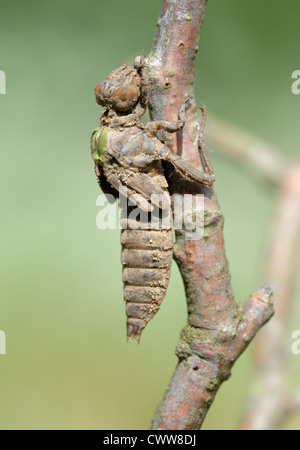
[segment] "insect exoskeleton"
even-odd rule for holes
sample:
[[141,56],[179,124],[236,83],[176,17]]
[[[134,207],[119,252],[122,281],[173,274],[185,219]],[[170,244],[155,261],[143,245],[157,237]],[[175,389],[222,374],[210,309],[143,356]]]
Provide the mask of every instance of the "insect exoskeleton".
[[142,210],[136,220],[130,217],[133,211],[136,214],[138,208],[134,207],[132,211],[125,210],[120,225],[124,228],[121,235],[124,293],[124,299],[126,303],[127,327],[127,338],[133,337],[139,341],[142,330],[158,311],[165,296],[169,282],[173,253],[172,216],[170,206],[170,198],[167,190],[162,190],[162,208],[154,205],[153,210],[148,216],[148,220],[141,220],[142,215],[147,216]]
[[162,163],[164,161],[172,164],[177,173],[188,180],[212,187],[214,175],[206,150],[202,130],[199,136],[199,146],[204,164],[204,172],[197,169],[177,155],[173,154],[155,135],[160,129],[173,134],[183,129],[185,122],[185,112],[190,104],[190,96],[183,101],[178,114],[178,121],[173,122],[164,120],[152,121],[146,125],[141,123],[140,119],[146,110],[148,101],[150,84],[145,67],[145,58],[141,57],[138,67],[123,65],[114,71],[101,83],[95,88],[96,102],[105,108],[100,119],[100,125],[94,132],[91,139],[91,150],[98,182],[104,194],[111,194],[108,199],[119,197],[122,211],[121,225],[123,229],[121,237],[124,291],[124,298],[126,302],[127,326],[127,338],[133,337],[139,341],[142,331],[159,309],[165,296],[169,281],[173,252],[172,217],[168,187]]
[[[148,133],[139,128],[115,129],[104,126],[96,129],[91,137],[91,144],[92,156],[96,165],[98,179],[104,192],[103,175],[113,189],[116,196],[120,198],[122,232],[121,236],[124,292],[124,299],[126,303],[127,327],[127,338],[132,337],[139,341],[143,329],[158,311],[165,296],[169,281],[173,254],[172,215],[170,197],[161,162],[155,161],[151,154],[161,143],[157,140],[149,137]],[[143,170],[134,171],[133,160],[136,166],[142,166]]]

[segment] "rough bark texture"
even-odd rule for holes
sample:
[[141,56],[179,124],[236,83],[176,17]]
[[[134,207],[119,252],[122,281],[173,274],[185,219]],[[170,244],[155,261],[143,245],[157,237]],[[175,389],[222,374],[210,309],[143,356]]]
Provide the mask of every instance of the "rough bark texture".
[[[190,235],[185,230],[178,232],[174,252],[185,285],[188,313],[188,324],[182,331],[176,350],[179,361],[169,385],[151,424],[151,429],[186,430],[196,430],[200,428],[204,418],[222,382],[230,376],[231,367],[244,350],[260,328],[273,314],[271,289],[265,287],[252,297],[246,305],[244,311],[235,302],[230,281],[230,275],[224,247],[223,232],[223,218],[213,189],[200,187],[192,183],[187,183],[173,173],[168,182],[172,193],[189,194],[204,193],[205,199],[204,226],[205,230],[202,239],[189,240]],[[197,167],[202,166],[197,143],[199,130],[196,115],[196,106],[193,95],[195,59],[201,25],[203,21],[206,4],[206,0],[163,0],[152,50],[147,60],[151,84],[150,111],[152,120],[164,119],[175,120],[177,116],[180,106],[187,96],[191,96],[191,106],[187,112],[187,120],[183,131],[177,133],[176,137],[167,135],[162,136],[171,150]]]

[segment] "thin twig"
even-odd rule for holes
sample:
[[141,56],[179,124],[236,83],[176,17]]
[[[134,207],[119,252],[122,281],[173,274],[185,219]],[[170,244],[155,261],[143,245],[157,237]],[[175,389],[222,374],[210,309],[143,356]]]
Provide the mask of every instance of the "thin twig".
[[293,297],[293,287],[295,283],[295,262],[298,250],[297,242],[299,238],[300,228],[300,166],[297,162],[287,170],[287,164],[283,157],[283,153],[270,144],[250,133],[225,122],[210,116],[209,124],[206,135],[219,152],[232,157],[242,163],[254,173],[259,175],[264,179],[280,190],[280,201],[270,240],[265,271],[265,277],[273,288],[275,296],[275,306],[276,316],[268,326],[261,332],[256,341],[256,349],[254,361],[254,381],[250,389],[251,393],[248,397],[240,426],[241,429],[276,429],[291,415],[300,412],[300,393],[294,394],[287,393],[286,384],[291,356],[291,351],[289,347],[290,337],[288,333]]
[[230,156],[239,161],[248,169],[273,185],[279,187],[286,172],[287,164],[280,151],[276,147],[251,133],[210,115],[206,132],[206,136],[209,140],[210,146],[217,149],[218,153]]
[[300,413],[300,392],[297,393],[288,397],[283,410],[283,420],[285,420],[294,414]]
[[[186,430],[194,430],[199,429],[214,398],[223,381],[229,377],[232,366],[261,327],[273,315],[272,300],[272,291],[268,288],[263,288],[248,301],[244,313],[234,300],[230,279],[230,275],[224,247],[223,232],[223,218],[213,189],[202,187],[182,180],[173,174],[169,181],[171,191],[182,194],[203,194],[205,199],[204,224],[205,228],[204,235],[201,239],[190,240],[190,234],[185,231],[178,232],[174,252],[185,286],[188,310],[188,325],[183,329],[176,350],[179,362],[151,425],[151,429]],[[198,148],[198,126],[196,116],[196,106],[193,99],[194,65],[201,25],[204,18],[206,0],[163,0],[152,50],[146,62],[151,80],[150,113],[152,120],[164,119],[176,120],[180,106],[187,97],[191,97],[191,106],[187,112],[186,127],[173,139],[169,136],[163,136],[173,152],[178,154],[196,166],[201,166]],[[196,217],[200,211],[195,210]]]
[[265,276],[273,290],[276,316],[260,333],[256,341],[254,381],[246,405],[240,428],[250,430],[273,430],[279,427],[288,414],[300,408],[299,396],[290,396],[286,389],[286,383],[288,363],[292,355],[291,350],[288,345],[288,328],[292,305],[292,297],[296,274],[296,260],[300,228],[300,163],[296,163],[287,170],[282,185],[277,214],[274,220],[266,262]]

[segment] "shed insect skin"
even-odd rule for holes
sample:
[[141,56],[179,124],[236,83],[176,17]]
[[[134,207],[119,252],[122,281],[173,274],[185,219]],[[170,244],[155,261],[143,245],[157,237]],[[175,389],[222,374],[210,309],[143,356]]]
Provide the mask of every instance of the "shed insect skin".
[[[115,198],[120,197],[121,202],[129,198],[133,205],[148,213],[155,209],[163,214],[170,214],[170,197],[167,183],[161,161],[168,161],[181,176],[188,180],[211,187],[216,179],[206,150],[203,136],[206,114],[203,109],[203,121],[199,137],[199,147],[205,167],[205,172],[201,172],[179,156],[172,153],[155,135],[157,131],[162,130],[173,133],[183,129],[185,122],[185,113],[189,105],[189,97],[183,102],[178,115],[178,121],[173,122],[161,120],[152,121],[145,125],[139,121],[146,111],[149,95],[149,83],[144,66],[144,57],[140,57],[136,66],[123,65],[111,72],[105,80],[95,88],[96,102],[105,108],[100,118],[100,126],[95,129],[91,137],[91,151],[95,166],[95,171],[99,185],[105,194],[113,194]],[[167,228],[160,226],[156,229],[152,228],[150,222],[140,229],[140,221],[129,219],[124,213],[121,222],[123,229],[121,236],[124,291],[124,299],[126,303],[127,327],[127,339],[132,337],[139,341],[142,331],[159,309],[165,296],[169,281],[173,252],[172,217]],[[153,203],[152,194],[159,194],[163,200],[162,205]]]

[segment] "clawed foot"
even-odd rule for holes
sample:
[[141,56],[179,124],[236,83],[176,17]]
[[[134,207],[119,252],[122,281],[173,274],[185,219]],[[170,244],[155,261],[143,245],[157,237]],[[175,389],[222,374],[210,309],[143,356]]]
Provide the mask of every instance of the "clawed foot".
[[179,121],[182,125],[182,127],[184,126],[186,118],[186,115],[185,115],[188,108],[191,106],[190,101],[191,100],[191,96],[190,96],[186,98],[182,104],[179,111],[179,115],[178,117]]

